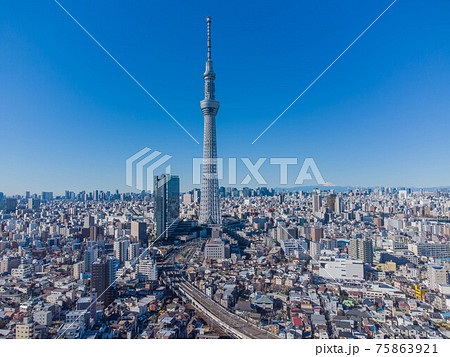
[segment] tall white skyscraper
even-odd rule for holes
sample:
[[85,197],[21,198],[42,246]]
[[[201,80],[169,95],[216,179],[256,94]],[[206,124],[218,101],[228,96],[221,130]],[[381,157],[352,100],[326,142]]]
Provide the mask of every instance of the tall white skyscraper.
[[343,208],[343,202],[341,197],[340,196],[336,196],[334,212],[337,214],[342,214]]
[[211,58],[211,18],[207,17],[207,53],[206,70],[203,76],[205,80],[205,99],[200,102],[204,118],[204,134],[203,157],[202,185],[201,189],[200,206],[200,215],[199,224],[221,224],[217,165],[217,155],[216,132],[215,117],[218,111],[219,106],[219,102],[215,100],[215,74],[213,71],[213,64]]
[[130,240],[121,239],[119,240],[114,242],[114,246],[113,244],[115,256],[119,261],[120,263],[124,263],[127,260],[128,256],[128,251],[130,244]]
[[320,213],[321,207],[322,205],[321,198],[320,194],[316,193],[313,193],[312,196],[312,209],[314,214]]

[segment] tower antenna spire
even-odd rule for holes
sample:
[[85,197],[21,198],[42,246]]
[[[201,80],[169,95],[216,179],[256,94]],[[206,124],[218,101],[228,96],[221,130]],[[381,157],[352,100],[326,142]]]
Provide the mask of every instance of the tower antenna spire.
[[211,61],[211,17],[207,17],[207,46],[208,52],[207,57],[208,61]]
[[205,82],[204,92],[206,98],[200,102],[200,104],[204,118],[203,168],[202,171],[202,182],[200,202],[200,212],[199,223],[207,225],[212,224],[221,224],[221,219],[220,202],[218,180],[217,157],[216,126],[216,117],[219,107],[219,103],[215,98],[215,74],[213,70],[213,63],[211,59],[211,17],[207,17],[207,47],[208,51],[205,71],[203,75]]

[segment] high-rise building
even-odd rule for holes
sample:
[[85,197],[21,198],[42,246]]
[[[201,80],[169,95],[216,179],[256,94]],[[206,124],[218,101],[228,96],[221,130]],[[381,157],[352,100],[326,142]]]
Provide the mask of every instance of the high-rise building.
[[108,259],[98,260],[93,263],[91,269],[91,291],[96,293],[98,298],[97,302],[102,302],[104,307],[108,306],[112,302],[114,298],[114,291],[112,285],[114,278],[114,272],[113,261]]
[[321,248],[323,248],[325,250],[333,250],[337,248],[338,247],[338,243],[336,239],[329,238],[325,238],[321,240]]
[[323,237],[323,228],[321,227],[311,227],[310,232],[310,242],[309,253],[315,264],[318,260],[319,260],[321,252],[321,240]]
[[305,253],[307,249],[307,244],[305,238],[300,238],[302,239],[293,239],[283,240],[281,243],[281,248],[285,255],[286,256],[293,256],[295,255],[304,257]]
[[4,211],[9,212],[15,211],[17,206],[17,199],[13,198],[3,198],[1,199],[0,200],[0,211]]
[[190,193],[185,193],[183,196],[183,204],[188,205],[192,203],[193,199],[193,195]]
[[215,117],[219,108],[219,102],[215,100],[215,74],[213,70],[213,63],[211,59],[211,18],[207,17],[207,53],[206,70],[203,76],[205,83],[205,99],[200,102],[204,118],[204,132],[202,182],[200,204],[200,215],[199,224],[221,224],[219,189],[217,171],[217,154],[216,131]]
[[155,262],[151,259],[144,259],[139,261],[139,277],[144,280],[147,280],[154,281],[158,280],[158,268]]
[[95,226],[91,226],[89,229],[89,236],[91,241],[102,241],[104,237],[104,229],[103,227]]
[[128,251],[128,260],[133,260],[133,259],[138,257],[139,255],[140,243],[133,243],[129,246]]
[[142,244],[142,246],[146,246],[147,244],[147,225],[145,222],[133,221],[131,223],[131,232],[132,242],[134,243],[138,242]]
[[156,238],[171,238],[176,227],[176,222],[179,216],[180,195],[179,188],[179,177],[167,174],[162,174],[164,175],[155,176],[154,189],[155,187],[155,210],[156,232]]
[[298,230],[294,227],[290,227],[286,228],[283,224],[279,224],[279,225],[276,230],[276,240],[280,243],[285,240],[293,239],[297,239],[298,237]]
[[53,199],[53,192],[42,192],[42,200],[45,201],[52,201]]
[[193,193],[193,197],[194,203],[200,203],[200,201],[201,191],[198,189],[194,189]]
[[312,259],[313,259],[313,263],[317,263],[318,259],[319,260],[321,252],[321,248],[320,243],[319,241],[310,241],[309,254]]
[[82,273],[84,273],[85,269],[84,270],[85,262],[83,261],[79,261],[81,262],[74,263],[72,267],[72,274],[75,280],[79,280],[81,276]]
[[93,226],[94,226],[95,222],[95,220],[93,216],[89,215],[87,215],[86,217],[85,215],[84,222],[84,228],[89,228]]
[[40,200],[36,198],[29,198],[28,201],[27,208],[32,210],[36,210],[39,209],[40,205]]
[[329,194],[331,195],[327,196],[327,203],[326,201],[327,207],[330,211],[335,212],[335,206],[337,197],[336,194]]
[[20,256],[8,256],[4,255],[2,260],[0,262],[0,273],[2,274],[6,272],[9,273],[14,269],[18,268],[21,263],[21,259]]
[[448,284],[449,280],[449,272],[447,267],[438,265],[433,265],[431,264],[427,266],[427,272],[428,276],[429,288],[432,290],[437,290],[439,289],[439,285],[444,285]]
[[334,212],[339,215],[342,213],[343,209],[343,202],[341,197],[336,195],[335,202]]
[[313,193],[312,196],[312,209],[314,214],[319,213],[320,213],[321,207],[322,201],[321,203],[321,198],[320,194],[316,193]]
[[363,261],[364,263],[371,264],[373,263],[373,244],[371,239],[365,239],[353,238],[349,240],[348,252],[349,256],[356,259]]
[[315,242],[320,242],[320,241],[323,237],[323,228],[321,227],[312,227],[310,231],[311,236],[311,240]]
[[93,263],[97,257],[97,250],[91,247],[88,247],[84,252],[84,257],[83,255],[84,263],[84,271],[88,273],[92,272],[91,271],[91,268]]
[[128,250],[130,245],[130,241],[126,239],[121,239],[119,240],[114,242],[113,246],[114,248],[114,253],[119,262],[123,264],[128,258]]

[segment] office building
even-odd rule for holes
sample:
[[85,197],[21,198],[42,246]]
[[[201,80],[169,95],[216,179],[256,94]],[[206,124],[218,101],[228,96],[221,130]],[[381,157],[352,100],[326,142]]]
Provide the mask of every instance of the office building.
[[104,229],[103,227],[95,226],[91,226],[89,229],[89,240],[92,241],[102,241],[104,238]]
[[311,235],[311,240],[315,242],[320,242],[323,237],[323,228],[321,227],[311,227],[310,233]]
[[447,267],[438,265],[431,265],[431,264],[427,266],[428,279],[429,285],[430,290],[435,290],[433,291],[439,290],[440,285],[445,285],[449,283],[449,272]]
[[98,250],[92,247],[88,247],[84,252],[83,258],[84,260],[84,271],[90,274],[92,265],[97,258],[98,256]]
[[116,258],[119,262],[121,264],[125,263],[125,262],[128,258],[128,250],[130,245],[130,241],[126,239],[119,239],[121,240],[114,241],[113,248],[114,246],[114,253]]
[[0,262],[0,272],[1,274],[6,273],[11,273],[12,269],[18,268],[21,263],[21,258],[18,256],[8,256],[4,255],[2,260]]
[[423,256],[429,258],[439,259],[443,259],[450,258],[450,243],[413,243],[408,245],[408,250],[412,251],[416,256],[421,257]]
[[156,238],[164,239],[165,238],[171,238],[176,227],[176,223],[179,217],[179,202],[180,198],[179,187],[179,177],[167,174],[162,174],[164,175],[155,176],[155,210],[156,232]]
[[335,202],[334,212],[339,215],[342,214],[343,210],[343,201],[341,197],[336,195]]
[[317,214],[321,212],[321,209],[322,203],[320,194],[316,193],[313,193],[312,196],[312,210],[314,214]]
[[108,306],[114,299],[114,290],[112,284],[114,280],[114,270],[113,261],[109,259],[102,259],[94,262],[91,267],[91,292],[95,292],[97,295],[97,301],[103,304],[104,307]]
[[33,210],[38,210],[40,207],[40,200],[36,198],[29,198],[28,200],[27,207],[28,209]]
[[325,250],[333,250],[337,248],[338,246],[337,240],[335,239],[327,238],[323,238],[325,239],[321,239],[321,248]]
[[325,256],[321,255],[319,263],[319,275],[325,279],[342,280],[364,280],[364,265],[362,261],[335,256]]
[[329,211],[334,212],[335,212],[336,206],[335,208],[337,198],[336,194],[330,194],[327,198],[326,204]]
[[147,240],[147,225],[145,222],[133,221],[131,223],[131,234],[132,242],[135,243],[139,242],[143,246],[147,246],[148,241]]
[[52,201],[53,199],[53,192],[42,192],[42,200],[45,201]]
[[81,273],[82,275],[85,271],[84,266],[85,266],[85,262],[83,261],[78,262],[73,264],[72,274],[75,280],[79,280],[81,277]]
[[276,240],[280,243],[285,240],[292,239],[297,239],[298,237],[298,231],[296,228],[292,227],[288,227],[286,228],[283,224],[279,224],[275,231],[276,236]]
[[230,258],[230,246],[224,242],[221,238],[212,238],[206,243],[205,248],[205,259],[226,259]]
[[86,217],[85,215],[84,222],[84,228],[89,228],[93,226],[94,226],[95,222],[95,218],[93,216],[89,215],[87,215]]
[[8,213],[11,212],[15,211],[17,206],[17,199],[11,198],[4,198],[0,199],[0,211],[4,211]]
[[157,281],[158,279],[158,268],[156,264],[153,259],[144,259],[139,261],[139,276],[142,280],[149,281]]
[[349,256],[355,259],[360,260],[367,264],[373,264],[373,244],[371,239],[352,238],[349,242],[348,251]]
[[140,243],[131,243],[128,249],[128,260],[132,260],[138,257],[139,257]]
[[285,255],[285,256],[290,257],[294,256],[297,257],[305,257],[305,254],[307,250],[307,243],[305,239],[301,238],[302,239],[290,239],[281,241],[281,248]]

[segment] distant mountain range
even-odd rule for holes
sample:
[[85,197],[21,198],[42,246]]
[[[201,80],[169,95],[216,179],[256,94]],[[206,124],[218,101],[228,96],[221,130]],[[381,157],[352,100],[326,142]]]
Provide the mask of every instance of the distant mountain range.
[[[318,185],[314,186],[302,186],[286,188],[282,188],[278,187],[274,188],[275,191],[281,191],[298,192],[300,191],[311,192],[315,189],[319,189],[322,191],[328,191],[332,190],[335,192],[345,192],[349,190],[364,189],[370,188],[373,189],[377,188],[372,186],[367,187],[359,186],[345,186],[323,185]],[[425,191],[433,191],[437,189],[440,190],[450,190],[450,186],[428,187],[419,187],[421,188],[413,187],[403,187],[399,186],[395,188],[401,189],[408,188],[414,191],[417,191],[421,189]],[[384,186],[377,186],[380,187],[386,187]]]

